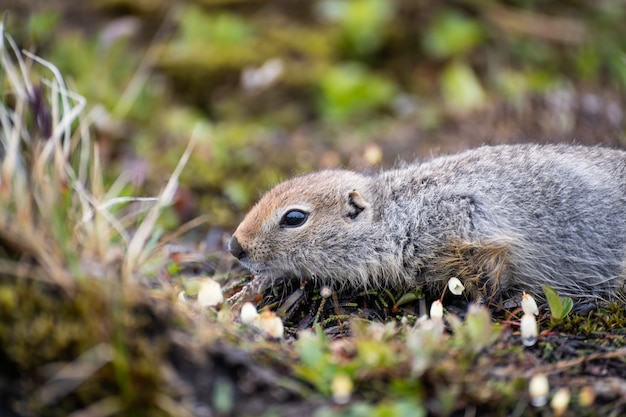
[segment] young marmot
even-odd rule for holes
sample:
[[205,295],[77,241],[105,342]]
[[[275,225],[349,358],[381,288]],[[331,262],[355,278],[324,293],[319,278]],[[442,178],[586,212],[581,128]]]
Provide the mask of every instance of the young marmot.
[[371,287],[391,286],[409,288],[427,285],[443,285],[453,276],[462,280],[472,297],[494,303],[512,291],[519,297],[522,289],[541,298],[543,283],[551,286],[561,295],[571,296],[582,305],[620,298],[626,274],[626,152],[597,147],[558,145],[516,145],[485,147],[406,166],[372,176],[344,170],[328,170],[298,177],[280,184],[265,194],[238,227],[230,243],[230,252],[254,273],[269,278],[288,276],[320,280],[326,284]]

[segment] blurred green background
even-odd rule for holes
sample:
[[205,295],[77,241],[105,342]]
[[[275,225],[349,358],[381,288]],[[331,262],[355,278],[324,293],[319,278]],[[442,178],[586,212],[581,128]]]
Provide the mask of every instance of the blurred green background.
[[176,202],[165,222],[171,228],[198,215],[209,214],[209,228],[219,235],[233,228],[262,191],[290,175],[321,168],[341,166],[357,169],[378,169],[395,163],[482,144],[522,142],[571,142],[625,146],[626,36],[626,1],[488,0],[433,1],[429,0],[209,0],[187,1],[149,0],[46,0],[0,0],[0,9],[7,13],[8,30],[21,46],[57,64],[71,88],[86,97],[93,131],[113,180],[118,174],[130,175],[136,188],[128,193],[157,194],[172,171],[195,128],[199,142],[182,178]]

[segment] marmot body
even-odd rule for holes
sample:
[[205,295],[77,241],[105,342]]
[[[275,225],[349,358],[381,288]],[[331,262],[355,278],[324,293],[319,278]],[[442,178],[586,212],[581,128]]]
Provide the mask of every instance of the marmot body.
[[472,296],[494,301],[512,291],[524,290],[541,297],[541,286],[546,283],[562,295],[567,295],[585,303],[620,298],[626,272],[626,152],[596,147],[557,145],[515,145],[477,148],[457,155],[441,157],[373,175],[366,175],[344,170],[330,170],[297,177],[278,185],[265,194],[238,227],[230,243],[230,252],[254,273],[268,277],[291,276],[317,279],[329,284],[375,287],[390,286],[412,288],[427,285],[444,285],[453,275],[462,280]]

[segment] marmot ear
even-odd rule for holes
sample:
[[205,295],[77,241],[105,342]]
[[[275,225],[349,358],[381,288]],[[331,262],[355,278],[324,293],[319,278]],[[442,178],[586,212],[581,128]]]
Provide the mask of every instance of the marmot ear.
[[353,220],[357,218],[368,206],[362,195],[355,190],[353,190],[348,193],[347,208],[346,216]]

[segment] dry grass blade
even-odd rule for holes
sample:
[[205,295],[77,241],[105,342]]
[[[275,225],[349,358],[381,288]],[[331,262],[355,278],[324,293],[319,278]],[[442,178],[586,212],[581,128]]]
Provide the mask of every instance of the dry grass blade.
[[172,203],[178,184],[178,180],[185,166],[191,155],[197,139],[198,126],[196,126],[187,147],[164,189],[161,193],[155,205],[142,222],[128,245],[127,253],[124,262],[122,272],[122,279],[128,281],[132,275],[136,267],[144,261],[150,252],[150,248],[146,248],[146,243],[153,232],[157,221],[163,209]]
[[[53,279],[67,289],[77,277],[92,274],[94,270],[107,271],[104,275],[110,277],[122,275],[126,281],[151,254],[145,244],[154,238],[155,226],[164,207],[170,204],[176,191],[179,176],[191,154],[196,139],[192,138],[177,168],[158,198],[141,198],[122,196],[129,181],[123,173],[107,192],[104,184],[97,143],[92,143],[89,132],[89,114],[85,118],[86,99],[67,89],[61,73],[53,64],[27,51],[21,51],[4,31],[4,23],[0,29],[0,64],[3,70],[0,74],[8,88],[5,97],[0,103],[0,226],[0,254],[8,253],[20,261],[28,262],[30,267],[40,266],[46,272],[45,281]],[[134,234],[129,231],[143,215],[144,217]],[[121,264],[119,254],[126,251],[125,262]],[[119,210],[128,204],[132,210]]]
[[83,382],[88,379],[96,372],[105,365],[113,360],[114,353],[113,349],[110,345],[102,343],[94,347],[80,356],[77,360],[66,365],[43,386],[39,390],[37,395],[44,404],[50,404],[58,400],[72,391]]
[[[42,148],[33,142],[34,138],[28,130],[28,112],[33,110],[36,92],[29,78],[28,68],[17,47],[10,37],[4,33],[4,21],[0,29],[0,60],[7,78],[10,92],[13,93],[13,107],[0,102],[2,130],[1,144],[3,149],[2,174],[0,178],[2,210],[1,217],[1,248],[6,256],[12,256],[21,259],[31,259],[42,268],[46,279],[51,277],[67,289],[73,283],[65,268],[61,251],[54,246],[50,247],[45,239],[46,217],[53,208],[50,204],[56,200],[49,195],[59,183],[56,179],[42,173],[38,176],[30,169],[29,161],[33,161],[42,155],[31,150]],[[67,119],[65,126],[66,130],[73,120]],[[30,156],[25,156],[26,148],[30,150]],[[11,46],[10,50],[5,47],[7,43]],[[12,61],[17,61],[17,67]],[[12,264],[8,262],[5,266]],[[35,114],[34,119],[39,115]]]

